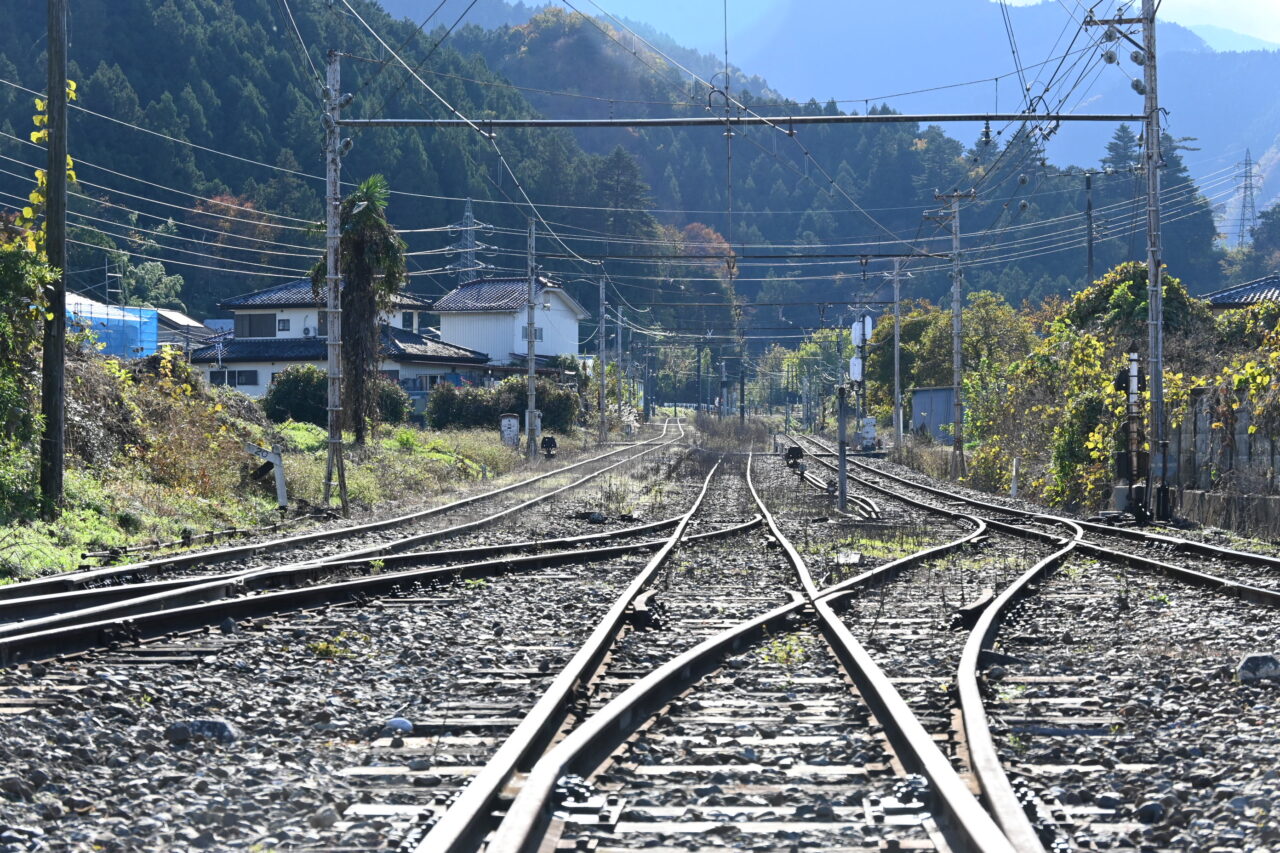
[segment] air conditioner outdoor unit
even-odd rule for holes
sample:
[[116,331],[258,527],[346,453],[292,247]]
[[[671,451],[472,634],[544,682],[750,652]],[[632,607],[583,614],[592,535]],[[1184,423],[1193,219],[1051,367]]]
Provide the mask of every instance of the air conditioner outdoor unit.
[[304,327],[302,331],[304,337],[309,338],[315,337],[315,330],[311,327]]

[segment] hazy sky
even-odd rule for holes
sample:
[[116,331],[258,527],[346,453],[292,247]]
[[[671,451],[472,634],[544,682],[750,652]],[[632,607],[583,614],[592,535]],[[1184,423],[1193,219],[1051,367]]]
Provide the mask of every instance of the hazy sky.
[[[1200,25],[1215,25],[1271,41],[1280,42],[1280,3],[1275,0],[1163,0],[1158,9],[1158,18],[1189,26]],[[1019,5],[1029,5],[1049,0],[1010,0]],[[752,0],[752,2],[766,2],[766,0]],[[1135,1],[1135,7],[1140,5]]]
[[[717,0],[595,0],[603,10],[646,22],[665,32],[682,34],[681,41],[688,43],[692,35],[699,43],[688,46],[719,53],[723,30],[722,3]],[[1191,26],[1211,24],[1274,42],[1280,43],[1280,0],[1162,0],[1157,14],[1160,19]],[[731,55],[733,33],[767,21],[772,7],[777,8],[778,0],[728,0]],[[575,2],[576,6],[586,13],[598,13],[592,2]],[[1016,5],[1032,5],[1056,0],[1008,0]],[[1101,8],[1115,7],[1102,3]],[[1133,0],[1135,8],[1141,0]]]

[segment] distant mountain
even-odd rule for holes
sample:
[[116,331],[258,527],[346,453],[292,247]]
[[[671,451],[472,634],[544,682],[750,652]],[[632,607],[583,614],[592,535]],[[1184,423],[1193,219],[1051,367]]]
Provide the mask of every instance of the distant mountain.
[[[903,113],[1014,111],[1022,103],[1019,79],[1007,75],[1014,64],[999,5],[989,0],[900,0],[891,4],[866,0],[739,0],[729,7],[730,60],[760,82],[749,89],[757,95],[767,87],[797,101],[836,99],[841,109],[865,112],[870,104],[885,103]],[[1231,168],[1249,148],[1260,165],[1260,206],[1280,199],[1280,103],[1255,96],[1263,81],[1280,79],[1280,51],[1269,43],[1226,29],[1161,23],[1158,36],[1162,104],[1173,136],[1195,138],[1187,161],[1197,176]],[[683,45],[682,64],[701,58],[694,66],[705,78],[717,68],[724,39],[720,5],[627,0],[600,3],[613,14],[647,22],[644,33],[666,32],[661,48]],[[1061,3],[1009,7],[1014,37],[1029,86],[1048,78],[1059,66],[1045,60],[1086,45]],[[1063,107],[1069,111],[1140,113],[1141,101],[1129,84],[1137,73],[1124,48],[1118,65],[1092,71]],[[1106,125],[1073,125],[1062,129],[1047,146],[1055,162],[1094,166],[1114,128]],[[491,27],[488,21],[522,24],[536,7],[481,0],[466,16],[465,21]],[[422,20],[437,4],[436,0],[381,0],[390,13]],[[1239,201],[1218,192],[1219,220],[1230,235]],[[447,0],[435,21],[453,22],[470,0]],[[1074,81],[1091,49],[1068,58],[1061,71]],[[979,127],[948,125],[947,132],[968,143],[977,138]],[[584,12],[597,12],[590,3],[574,2]],[[964,81],[987,81],[953,88]]]
[[1261,50],[1273,51],[1280,50],[1280,44],[1268,41],[1229,29],[1212,25],[1196,25],[1188,28],[1203,39],[1213,50],[1221,52],[1235,52]]

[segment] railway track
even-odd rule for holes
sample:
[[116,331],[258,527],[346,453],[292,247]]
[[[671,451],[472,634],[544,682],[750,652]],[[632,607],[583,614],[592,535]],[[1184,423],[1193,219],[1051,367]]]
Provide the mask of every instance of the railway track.
[[[548,488],[548,481],[562,480],[561,486],[575,486],[585,473],[588,480],[613,467],[619,456],[625,457],[628,451],[666,447],[684,438],[686,431],[681,419],[667,419],[659,435],[646,441],[630,444],[493,489],[433,507],[353,525],[343,525],[282,537],[211,549],[184,552],[124,565],[85,569],[37,578],[0,587],[0,601],[151,580],[197,569],[206,573],[225,566],[230,573],[241,572],[255,564],[266,564],[266,555],[308,549],[312,560],[352,559],[404,550],[442,536],[436,521],[441,516],[465,517],[471,522],[489,515],[500,517],[516,510],[569,490],[564,488]],[[412,532],[396,534],[392,531],[421,527],[425,537],[415,537]],[[446,525],[447,535],[456,535],[475,528],[449,529],[457,525]]]
[[[407,548],[464,535],[508,520],[529,509],[675,444],[683,435],[682,425],[676,437],[648,446],[546,492],[441,528],[414,531],[394,539],[382,538],[378,545],[346,550],[338,555],[210,576],[188,575],[164,580],[66,590],[0,600],[0,614],[13,620],[0,626],[0,662],[14,662],[116,642],[133,641],[220,620],[256,617],[310,602],[339,601],[350,595],[368,595],[425,580],[455,569],[423,570],[422,565],[448,563],[458,570],[483,569],[493,555],[511,553],[510,565],[535,566],[573,558],[572,550],[600,546],[602,556],[629,547],[645,550],[657,547],[649,536],[676,524],[675,518],[615,529],[605,533],[421,552],[404,552]],[[654,474],[658,480],[671,475],[671,467],[661,464]],[[32,581],[33,590],[48,590],[48,585]],[[185,567],[185,558],[169,568]]]
[[[1258,782],[1230,762],[1211,760],[1202,746],[1189,747],[1176,739],[1187,731],[1188,720],[1168,720],[1163,730],[1144,718],[1159,716],[1159,703],[1132,701],[1134,691],[1113,691],[1110,680],[1134,687],[1133,673],[1149,673],[1166,688],[1177,684],[1184,654],[1170,654],[1169,636],[1191,637],[1216,663],[1181,689],[1212,706],[1225,681],[1248,672],[1236,663],[1258,649],[1257,638],[1277,621],[1276,601],[1270,591],[1148,556],[1153,549],[1166,558],[1183,550],[1167,536],[1127,530],[1116,535],[1106,526],[1024,511],[1013,514],[992,504],[943,491],[851,460],[858,483],[881,492],[947,497],[947,509],[961,504],[994,525],[1044,540],[1046,523],[1070,524],[1075,535],[1058,540],[1062,547],[1028,570],[981,611],[963,649],[957,676],[960,731],[978,740],[976,774],[998,780],[1011,767],[1019,789],[992,792],[978,779],[990,807],[1019,849],[1096,849],[1127,845],[1169,850],[1244,839],[1248,833],[1217,833],[1201,814],[1215,804],[1203,791],[1215,774],[1240,779],[1233,815],[1261,815]],[[1244,565],[1264,572],[1271,558],[1196,543],[1187,549],[1220,565]],[[1238,709],[1257,702],[1257,687],[1234,682]],[[986,735],[988,715],[997,720],[996,736]],[[1223,592],[1243,600],[1223,608]],[[1123,664],[1106,667],[1108,657],[1122,657]],[[1139,650],[1155,651],[1155,664]],[[1172,717],[1186,717],[1180,703]],[[1000,653],[989,651],[999,641]]]
[[[267,849],[450,851],[566,849],[912,849],[1020,851],[1142,847],[1156,850],[1269,843],[1280,835],[1267,807],[1279,788],[1267,771],[1276,741],[1266,682],[1235,682],[1234,658],[1275,633],[1280,616],[1261,593],[1212,578],[1191,582],[1135,547],[1100,558],[1101,534],[1047,515],[997,513],[854,467],[860,507],[849,518],[822,512],[826,483],[800,484],[773,459],[698,455],[673,470],[668,487],[693,492],[681,515],[590,536],[466,546],[335,563],[347,576],[113,621],[135,632],[103,638],[100,626],[76,625],[0,640],[13,666],[0,673],[0,714],[12,715],[0,743],[0,825],[58,820],[58,838],[106,849],[217,849],[257,844]],[[1249,600],[1223,614],[1224,591]],[[895,522],[910,531],[889,540]]]
[[[823,849],[901,849],[1012,850],[865,652],[816,599],[817,590],[798,551],[788,541],[748,479],[748,488],[769,529],[769,538],[730,544],[735,557],[682,549],[656,598],[663,615],[613,648],[610,664],[586,705],[594,711],[533,764],[485,850],[494,851],[549,849],[700,849],[730,845],[755,849],[793,849],[820,844]],[[458,802],[417,850],[474,850],[481,840],[491,804],[478,811]],[[715,602],[718,621],[706,619],[708,603]]]

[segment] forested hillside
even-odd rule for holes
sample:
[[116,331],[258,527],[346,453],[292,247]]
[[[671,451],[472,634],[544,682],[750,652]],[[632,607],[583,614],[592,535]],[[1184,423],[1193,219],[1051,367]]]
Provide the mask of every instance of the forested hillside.
[[[402,229],[435,229],[460,220],[464,198],[475,198],[478,217],[499,230],[481,239],[502,249],[488,262],[521,270],[527,193],[576,254],[611,257],[605,264],[623,296],[631,302],[701,302],[730,293],[747,302],[846,300],[880,287],[885,262],[861,264],[856,255],[909,251],[902,238],[942,251],[950,247],[945,226],[922,215],[938,207],[933,193],[976,187],[980,196],[962,212],[972,287],[998,290],[1014,302],[1077,289],[1084,283],[1083,181],[1044,159],[1041,140],[994,127],[990,142],[952,139],[942,128],[885,123],[871,127],[742,128],[727,138],[722,128],[498,132],[496,147],[471,129],[360,130],[344,163],[344,179],[352,183],[379,171],[393,188],[390,219]],[[302,274],[317,258],[322,162],[318,80],[327,47],[344,50],[343,89],[355,95],[349,116],[447,116],[439,101],[399,67],[340,4],[301,0],[290,3],[298,31],[274,0],[131,0],[75,9],[70,57],[80,96],[72,115],[71,148],[81,183],[74,201],[73,287],[101,290],[108,273],[120,273],[127,297],[211,314],[220,298]],[[474,28],[422,32],[368,4],[357,4],[360,14],[460,113],[472,117],[583,116],[723,115],[724,100],[623,32],[555,9],[538,14],[526,27]],[[11,84],[42,91],[44,4],[23,0],[10,8],[0,39],[0,202],[20,207],[44,152],[24,142],[31,129],[31,95]],[[1088,165],[1115,170],[1094,179],[1099,271],[1143,252],[1136,137],[1124,131]],[[1211,216],[1172,149],[1165,178],[1167,262],[1195,293],[1219,283]],[[735,70],[732,94],[764,115],[830,113],[835,104],[782,102],[760,79]],[[416,255],[411,289],[431,296],[453,285],[453,276],[426,272],[453,260],[449,255]],[[559,244],[542,238],[546,269],[574,278],[594,271]],[[726,241],[741,257],[731,286],[725,264],[677,258],[639,264],[616,256],[723,254]],[[918,261],[912,294],[935,298],[946,286],[945,274]],[[773,267],[749,256],[791,254],[798,244],[817,256],[810,266]],[[456,242],[456,233],[409,233],[410,250],[428,253]],[[786,310],[782,320],[810,325],[832,318],[818,304]],[[148,259],[160,260],[183,284],[138,269]],[[592,282],[570,284],[587,305],[595,305]],[[665,304],[654,311],[675,318],[681,310]],[[688,50],[670,60],[697,64]]]

